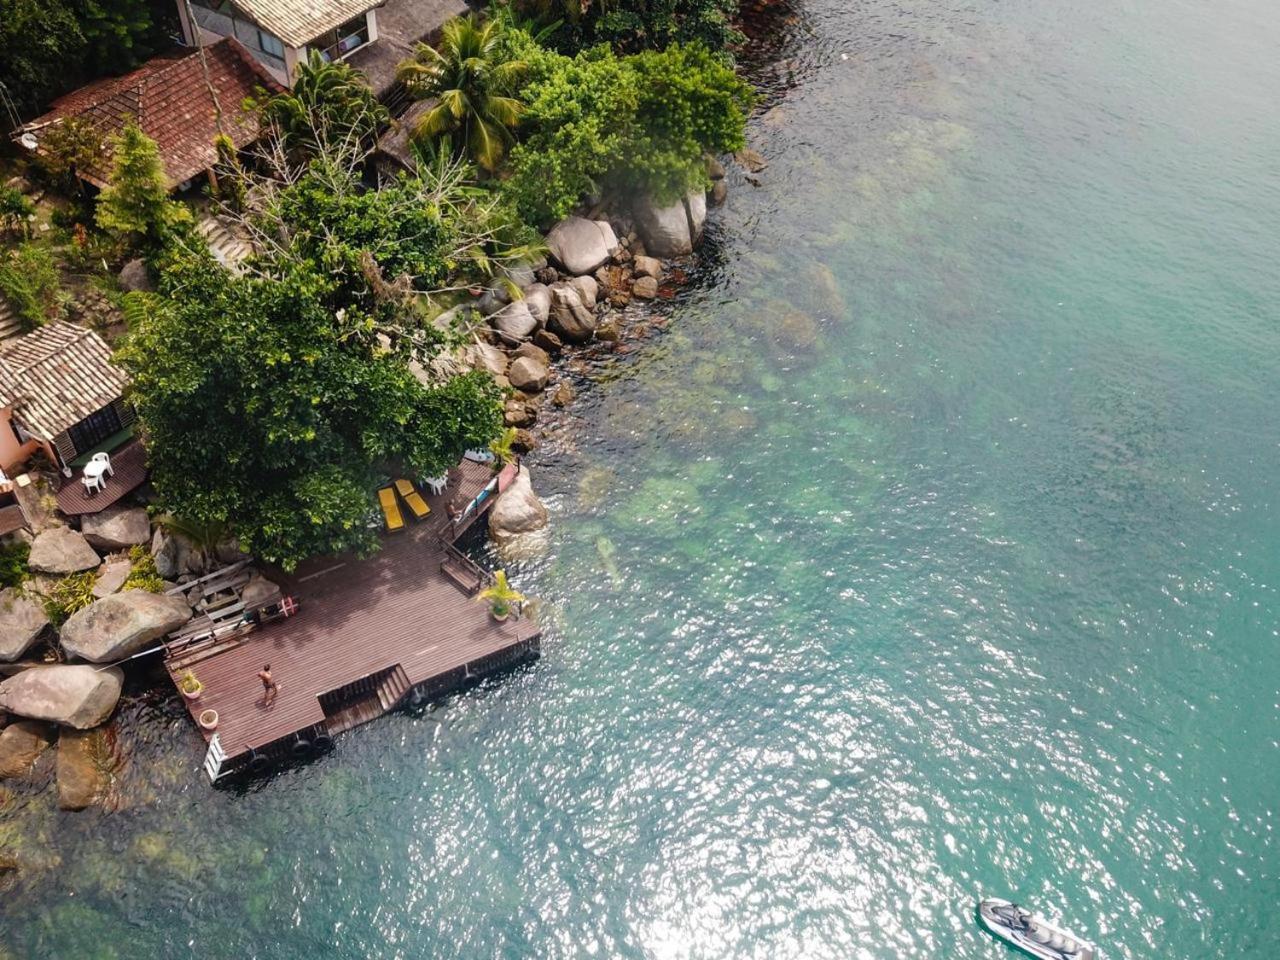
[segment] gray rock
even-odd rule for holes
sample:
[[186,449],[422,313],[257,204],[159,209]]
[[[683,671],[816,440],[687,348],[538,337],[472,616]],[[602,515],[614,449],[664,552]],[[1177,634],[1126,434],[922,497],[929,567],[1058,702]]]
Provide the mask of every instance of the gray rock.
[[120,695],[124,674],[117,668],[100,669],[86,664],[40,666],[29,669],[0,683],[0,708],[22,717],[53,722],[78,729],[89,729],[105,721],[113,711]]
[[728,189],[727,184],[724,180],[719,180],[714,183],[708,195],[709,202],[713,206],[718,207],[724,204],[727,198]]
[[38,535],[32,545],[27,565],[34,571],[64,575],[79,572],[97,567],[100,562],[99,556],[80,533],[63,526],[55,526],[48,529]]
[[151,526],[145,508],[114,506],[95,514],[86,514],[81,520],[81,533],[90,545],[102,551],[117,551],[133,546],[147,543],[151,537]]
[[658,293],[658,284],[657,280],[649,276],[640,276],[635,279],[632,288],[632,293],[636,298],[645,299],[652,299],[656,297]]
[[596,317],[582,302],[576,290],[566,282],[560,282],[551,287],[552,304],[547,327],[563,340],[571,342],[584,342],[591,339],[597,325]]
[[[536,267],[532,264],[526,263],[516,263],[501,267],[500,273],[519,287],[525,287],[535,282]],[[542,265],[546,265],[544,260]]]
[[553,267],[548,266],[540,269],[535,272],[536,279],[541,283],[548,286],[560,279],[559,272]]
[[538,322],[532,314],[524,300],[518,300],[507,305],[490,318],[491,325],[505,336],[512,339],[519,340],[527,338],[538,326]]
[[523,290],[525,305],[540,326],[544,326],[548,320],[551,301],[550,289],[545,284],[536,283],[528,286]]
[[251,609],[276,600],[280,594],[279,586],[259,573],[255,573],[241,591],[241,597],[246,609]]
[[127,559],[107,560],[99,569],[98,578],[93,588],[94,597],[102,598],[120,591],[132,570],[132,563]]
[[227,565],[251,558],[249,554],[242,550],[237,537],[231,536],[217,544],[214,549],[214,556],[218,562]]
[[158,575],[165,580],[173,580],[179,574],[179,548],[176,538],[162,528],[157,527],[151,540],[150,551],[155,561]]
[[637,201],[633,209],[637,226],[649,254],[658,257],[674,257],[689,255],[700,240],[706,215],[706,199],[703,191],[697,190],[673,204],[661,208],[648,200]]
[[649,277],[657,281],[662,280],[663,270],[661,261],[656,258],[645,256],[637,256],[633,264],[633,271],[636,276]]
[[0,589],[0,660],[11,661],[19,659],[41,636],[50,625],[42,604],[34,598],[22,594],[14,588]]
[[546,243],[552,258],[568,272],[575,275],[589,274],[606,262],[618,246],[618,241],[611,226],[606,221],[594,221],[579,217],[569,217],[555,226],[546,237]]
[[706,169],[708,177],[714,181],[722,180],[727,175],[724,166],[716,157],[708,155],[705,159]]
[[149,292],[153,291],[154,287],[145,262],[140,258],[136,258],[126,263],[119,272],[118,279],[119,286],[123,291],[130,292],[138,291]]
[[25,777],[39,757],[53,742],[54,731],[48,724],[33,720],[21,720],[8,725],[0,734],[0,778]]
[[534,335],[532,342],[545,351],[549,353],[559,353],[563,348],[563,343],[558,335],[548,330],[544,329],[540,329]]
[[599,287],[597,281],[591,276],[579,276],[568,281],[578,294],[581,301],[587,309],[594,310],[596,305]]
[[510,366],[508,373],[508,378],[514,388],[527,392],[540,392],[545,388],[549,375],[548,367],[535,358],[527,356],[523,356],[515,359]]
[[539,346],[532,342],[526,342],[513,352],[513,358],[528,357],[535,359],[544,366],[550,367],[551,359],[549,353]]
[[190,619],[191,609],[183,597],[130,590],[100,599],[73,614],[61,628],[61,645],[69,655],[95,663],[112,662],[136,653],[184,624]]
[[490,344],[484,343],[476,343],[469,346],[467,359],[473,368],[487,371],[494,376],[505,376],[508,364],[507,356],[502,350]]
[[520,399],[513,397],[507,401],[504,407],[504,422],[507,426],[520,427],[527,427],[536,421],[538,412],[536,408]]
[[548,512],[533,490],[527,468],[522,466],[515,480],[497,499],[490,511],[488,522],[490,533],[499,540],[537,531],[546,527],[549,520]]

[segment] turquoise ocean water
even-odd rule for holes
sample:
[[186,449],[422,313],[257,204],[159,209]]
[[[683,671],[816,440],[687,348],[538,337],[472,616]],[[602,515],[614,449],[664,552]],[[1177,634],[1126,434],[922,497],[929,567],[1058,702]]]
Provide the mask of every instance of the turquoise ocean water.
[[198,739],[167,698],[147,694],[129,705],[120,743],[126,766],[115,813],[57,814],[48,795],[18,788],[6,798],[0,838],[31,864],[0,903],[0,939],[15,957],[423,957],[863,958],[871,960],[1008,957],[972,921],[975,895],[1016,895],[1097,941],[1112,959],[1280,957],[1280,668],[1277,664],[1280,333],[1280,12],[1267,0],[1128,0],[1112,4],[971,0],[811,0],[758,23],[751,73],[768,94],[750,137],[771,162],[755,188],[733,170],[729,206],[714,214],[701,266],[634,349],[576,361],[579,401],[532,460],[555,521],[548,555],[511,569],[520,588],[541,598],[548,634],[539,664],[416,713],[397,715],[343,737],[333,756],[242,791],[213,791],[197,777]]

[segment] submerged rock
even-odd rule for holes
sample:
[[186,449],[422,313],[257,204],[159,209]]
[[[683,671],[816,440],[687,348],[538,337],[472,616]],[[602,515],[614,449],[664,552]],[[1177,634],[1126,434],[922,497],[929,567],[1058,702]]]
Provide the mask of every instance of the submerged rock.
[[657,280],[650,276],[642,276],[636,278],[632,288],[632,293],[634,297],[641,299],[654,299],[658,294],[659,289]]
[[111,662],[135,654],[190,620],[191,610],[184,597],[131,590],[100,599],[72,615],[61,630],[61,645],[69,655],[95,663]]
[[53,743],[54,731],[50,725],[36,720],[20,720],[9,725],[0,732],[0,778],[25,777],[39,757]]
[[14,588],[6,588],[0,592],[0,661],[16,661],[36,642],[49,626],[49,621],[42,604],[34,598],[23,594]]
[[22,717],[48,721],[80,729],[89,729],[105,721],[113,711],[121,693],[124,674],[116,667],[101,669],[87,665],[52,665],[31,668],[0,683],[0,708]]
[[81,534],[64,526],[54,526],[40,533],[33,542],[27,564],[33,571],[62,575],[72,574],[97,567],[100,562],[99,556]]
[[56,773],[59,809],[75,811],[82,810],[99,800],[105,795],[110,782],[109,769],[105,764],[105,758],[109,757],[106,731],[101,728],[83,731],[65,730],[59,735]]
[[618,240],[611,226],[606,221],[594,221],[579,217],[569,217],[555,226],[546,237],[547,247],[553,259],[567,271],[575,275],[589,274],[605,263],[618,247]]
[[86,514],[81,521],[81,532],[87,542],[97,549],[109,552],[147,543],[151,537],[151,525],[145,509],[138,507],[126,507],[114,506],[95,514]]

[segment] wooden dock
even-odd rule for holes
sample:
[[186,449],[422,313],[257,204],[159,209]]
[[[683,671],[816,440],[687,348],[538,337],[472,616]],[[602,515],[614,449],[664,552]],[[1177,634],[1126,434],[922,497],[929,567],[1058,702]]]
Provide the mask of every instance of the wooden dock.
[[[494,478],[487,466],[464,461],[451,475],[449,487],[442,496],[427,496],[431,515],[401,532],[384,536],[382,550],[370,558],[333,557],[307,562],[294,575],[275,575],[283,593],[299,602],[299,614],[201,647],[173,643],[165,661],[174,682],[189,668],[205,687],[199,700],[188,704],[193,719],[209,708],[218,712],[217,731],[204,733],[210,747],[205,766],[212,780],[247,768],[258,772],[287,757],[304,757],[329,746],[333,736],[408,702],[438,696],[482,676],[538,656],[540,636],[535,625],[517,616],[499,624],[473,596],[488,576],[452,546],[465,529],[449,523],[445,504],[458,496],[470,501]],[[268,708],[257,672],[269,663],[279,694]],[[467,526],[483,516],[494,498],[490,495],[466,521]]]

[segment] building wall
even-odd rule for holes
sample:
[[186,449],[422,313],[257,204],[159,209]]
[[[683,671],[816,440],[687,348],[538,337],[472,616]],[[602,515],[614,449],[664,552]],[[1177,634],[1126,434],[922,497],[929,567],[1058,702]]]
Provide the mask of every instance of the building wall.
[[12,478],[35,452],[41,448],[41,444],[35,440],[30,440],[24,443],[17,438],[12,421],[12,408],[0,408],[0,469],[3,469],[6,475]]

